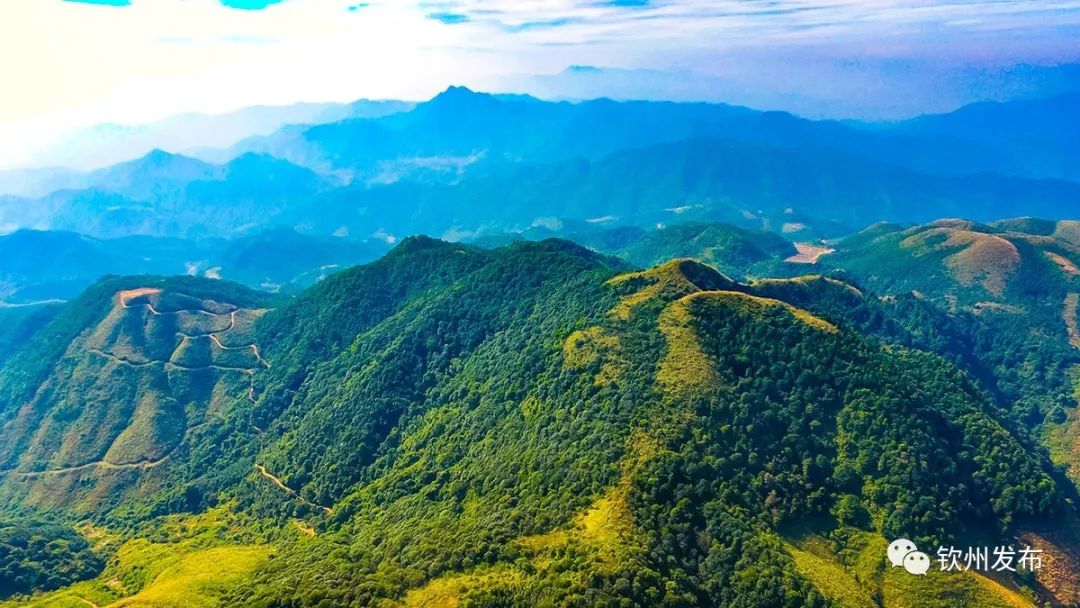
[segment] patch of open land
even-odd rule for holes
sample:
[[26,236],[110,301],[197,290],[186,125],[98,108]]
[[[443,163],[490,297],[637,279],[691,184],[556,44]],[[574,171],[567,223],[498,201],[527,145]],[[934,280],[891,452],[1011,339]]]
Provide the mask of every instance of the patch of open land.
[[790,263],[813,264],[818,262],[821,257],[836,252],[833,248],[821,245],[817,245],[806,243],[794,243],[798,254],[788,257],[785,261]]

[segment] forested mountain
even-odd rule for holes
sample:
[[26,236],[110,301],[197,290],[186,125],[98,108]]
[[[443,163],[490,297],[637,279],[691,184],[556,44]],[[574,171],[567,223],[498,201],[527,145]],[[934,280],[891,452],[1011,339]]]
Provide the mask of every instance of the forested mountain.
[[1042,298],[1060,300],[1080,287],[1080,223],[1073,221],[1052,221],[1024,218],[984,224],[967,220],[944,220],[907,228],[892,224],[876,224],[841,242],[837,253],[824,261],[828,265],[835,265],[857,274],[868,285],[881,292],[894,293],[915,290],[929,297],[948,298],[964,306],[992,306],[996,304],[1018,304]]
[[[27,602],[31,605],[172,605],[178,603],[266,606],[351,605],[955,606],[1071,605],[1077,598],[1075,489],[1002,395],[1011,388],[980,372],[983,359],[959,356],[955,343],[981,334],[922,299],[880,299],[840,280],[815,277],[738,282],[699,262],[678,258],[642,271],[564,241],[521,242],[490,250],[414,236],[375,262],[331,275],[292,299],[273,299],[220,280],[131,277],[101,281],[44,323],[30,323],[18,351],[0,365],[1,503],[5,514],[46,508],[69,525],[85,521],[110,559],[95,578]],[[1032,575],[990,578],[971,572],[914,576],[884,566],[885,546],[895,536],[961,546],[987,538],[1038,544],[1056,566]],[[1026,390],[1039,381],[1020,376]]]
[[652,231],[630,226],[606,228],[601,225],[575,224],[563,225],[556,229],[538,226],[519,233],[493,234],[473,239],[474,244],[491,248],[522,240],[542,240],[555,237],[578,243],[596,251],[620,258],[637,267],[650,267],[677,258],[690,258],[709,264],[729,276],[740,278],[785,275],[785,260],[797,254],[797,249],[791,241],[773,232],[740,228],[731,224],[686,222],[670,225],[661,225]]

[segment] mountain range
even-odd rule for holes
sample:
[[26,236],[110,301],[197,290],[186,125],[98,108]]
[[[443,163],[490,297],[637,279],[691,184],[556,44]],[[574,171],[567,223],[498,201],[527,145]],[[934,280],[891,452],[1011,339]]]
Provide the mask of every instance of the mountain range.
[[[243,141],[220,153],[202,153],[210,162],[156,150],[137,159],[56,182],[53,191],[36,198],[0,196],[0,227],[74,230],[100,238],[139,235],[174,237],[235,236],[282,225],[317,234],[347,233],[363,239],[375,234],[478,235],[516,230],[551,221],[591,221],[643,227],[689,219],[728,222],[762,230],[797,224],[830,238],[846,235],[876,221],[923,222],[951,215],[985,221],[1014,216],[1069,217],[1080,198],[1073,158],[1076,139],[1068,117],[1073,97],[968,107],[946,116],[926,117],[894,125],[855,126],[717,104],[595,101],[551,103],[527,97],[481,94],[457,86],[416,107],[373,118],[353,118],[311,126],[290,126],[270,135]],[[1009,136],[995,144],[983,133],[987,124],[1010,124]],[[27,178],[43,191],[40,171]]]
[[[325,123],[352,117],[377,117],[410,109],[413,104],[401,101],[360,100],[350,103],[301,103],[284,106],[254,106],[219,114],[191,113],[171,116],[156,122],[138,125],[102,124],[68,133],[39,150],[33,151],[22,162],[23,167],[66,168],[52,171],[54,180],[78,182],[78,172],[94,170],[142,156],[155,149],[165,149],[176,152],[225,147],[250,137],[270,134],[288,125]],[[0,192],[32,195],[40,190],[33,182],[27,183],[19,170],[0,172]],[[9,188],[19,189],[12,193]]]

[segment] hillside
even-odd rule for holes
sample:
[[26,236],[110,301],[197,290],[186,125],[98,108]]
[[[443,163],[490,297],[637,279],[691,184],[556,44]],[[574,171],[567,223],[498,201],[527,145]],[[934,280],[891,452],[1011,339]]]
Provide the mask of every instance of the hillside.
[[880,296],[886,306],[922,309],[915,318],[924,343],[956,360],[966,360],[969,370],[991,388],[999,404],[1048,449],[1055,463],[1079,486],[1080,474],[1075,457],[1080,451],[1075,411],[1077,383],[1080,378],[1080,335],[1077,317],[1080,277],[1076,264],[1080,256],[1075,221],[1048,221],[1026,217],[983,224],[964,220],[944,220],[921,226],[875,225],[839,243],[837,252],[822,261],[821,270],[846,276]]
[[984,224],[962,220],[944,220],[909,228],[893,225],[876,225],[840,243],[838,252],[827,261],[855,274],[869,286],[882,293],[895,293],[915,290],[929,297],[953,299],[962,306],[991,306],[1047,297],[1060,300],[1080,287],[1080,244],[1075,223],[1071,221],[1057,222],[1025,218]]
[[[4,473],[0,496],[7,510],[35,507],[98,523],[116,535],[112,560],[99,577],[34,600],[147,606],[187,585],[193,605],[583,605],[910,606],[1032,606],[1045,599],[1065,606],[1075,585],[1069,555],[1080,546],[1064,524],[1047,536],[1045,526],[1074,520],[1075,491],[976,379],[942,357],[905,346],[897,333],[909,316],[877,304],[841,281],[818,279],[737,282],[698,262],[680,258],[640,272],[566,241],[521,242],[491,251],[411,237],[378,261],[330,276],[291,300],[271,302],[225,282],[110,278],[68,305],[0,372]],[[924,544],[1032,538],[1058,556],[1055,580],[1015,577],[992,581],[966,575],[903,578],[883,569],[883,544],[899,534]],[[68,406],[76,389],[83,398],[80,411]]]
[[253,375],[266,365],[252,337],[252,322],[265,312],[266,296],[236,286],[195,279],[161,279],[146,277],[106,279],[65,307],[2,365],[0,389],[3,395],[0,463],[5,475],[5,498],[17,496],[22,504],[46,507],[81,504],[86,510],[103,509],[121,496],[118,489],[136,478],[143,485],[190,437],[223,413],[231,399],[252,395]]

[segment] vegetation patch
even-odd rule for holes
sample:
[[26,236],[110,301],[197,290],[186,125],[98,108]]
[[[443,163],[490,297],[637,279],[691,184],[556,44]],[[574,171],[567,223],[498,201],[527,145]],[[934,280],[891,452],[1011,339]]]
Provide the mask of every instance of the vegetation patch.
[[570,369],[577,369],[596,366],[594,381],[596,385],[603,386],[618,379],[623,368],[619,358],[621,347],[619,335],[606,332],[601,326],[594,326],[589,328],[572,332],[563,344],[563,355],[566,366]]
[[[194,551],[175,559],[169,559],[169,565],[162,568],[143,589],[133,596],[121,600],[111,605],[117,607],[138,607],[185,606],[197,608],[218,606],[222,597],[234,586],[253,572],[270,555],[270,548],[262,546],[229,546]],[[170,557],[176,554],[168,551]],[[121,560],[125,557],[122,549]]]
[[611,312],[618,320],[628,320],[632,311],[642,304],[652,301],[670,302],[689,294],[703,290],[713,290],[733,287],[735,283],[711,267],[689,259],[676,259],[648,270],[620,275],[609,280],[607,284],[613,287],[623,295],[618,304]]
[[732,291],[713,292],[693,293],[682,301],[689,303],[698,301],[727,306],[740,313],[753,317],[759,316],[764,311],[774,309],[784,310],[796,319],[809,326],[826,332],[833,333],[837,331],[837,327],[831,323],[805,310],[781,301]]
[[667,306],[661,314],[659,320],[659,327],[666,340],[666,353],[660,364],[656,378],[667,394],[679,396],[704,393],[720,386],[720,378],[712,362],[703,351],[692,323],[692,316],[689,301],[679,300]]

